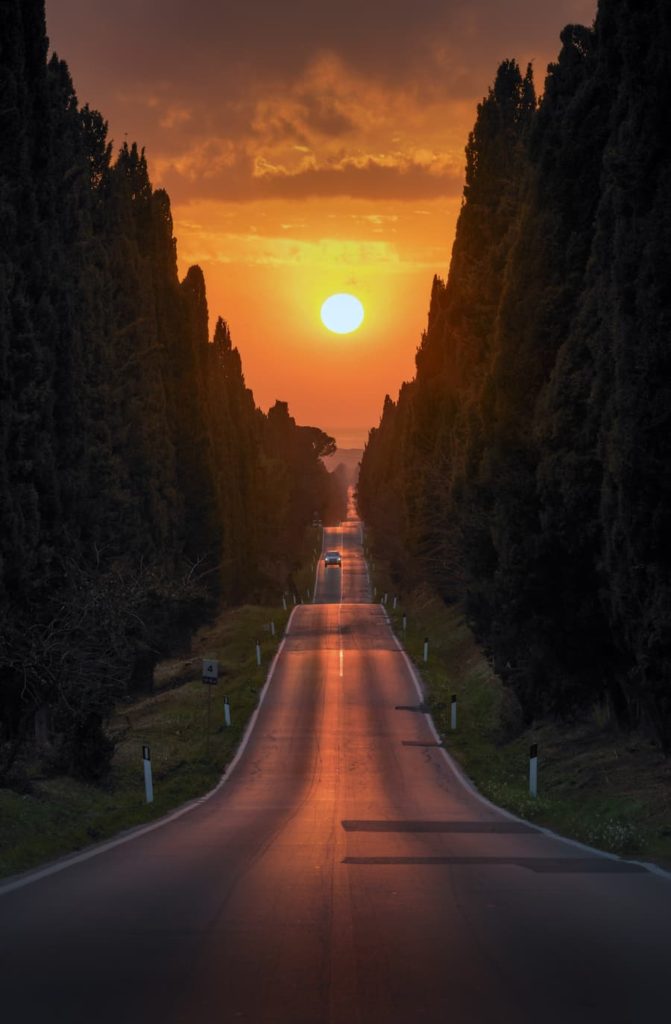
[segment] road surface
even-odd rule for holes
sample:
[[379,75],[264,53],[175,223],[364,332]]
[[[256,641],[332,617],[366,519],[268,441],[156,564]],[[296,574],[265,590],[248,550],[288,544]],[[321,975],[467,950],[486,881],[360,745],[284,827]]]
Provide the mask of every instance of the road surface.
[[249,742],[225,785],[197,808],[157,829],[0,896],[0,1018],[4,1024],[154,1024],[527,1024],[659,1024],[671,1018],[671,880],[637,865],[596,855],[519,822],[479,800],[451,768],[419,703],[417,687],[379,606],[371,603],[358,522],[352,515],[340,529],[325,530],[324,548],[343,551],[343,569],[319,567],[315,604],[297,607]]

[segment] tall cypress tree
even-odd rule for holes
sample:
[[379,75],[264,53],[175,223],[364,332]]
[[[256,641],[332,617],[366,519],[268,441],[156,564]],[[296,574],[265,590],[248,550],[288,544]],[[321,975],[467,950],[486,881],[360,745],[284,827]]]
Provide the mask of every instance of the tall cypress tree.
[[[282,573],[268,574],[267,563],[278,538],[266,527],[273,498],[267,424],[244,383],[240,357],[222,320],[210,342],[205,281],[195,266],[180,283],[168,196],[152,188],[144,151],[126,144],[113,161],[105,122],[97,112],[79,106],[67,66],[55,54],[48,63],[42,0],[5,0],[0,5],[0,561],[0,777],[8,774],[37,711],[48,713],[60,738],[61,761],[67,769],[96,778],[105,770],[111,752],[103,722],[119,695],[137,686],[151,686],[153,665],[216,601],[236,601],[278,586]],[[328,490],[328,474],[319,460],[331,443],[318,429],[298,427],[292,419],[288,447],[277,455],[292,507],[283,570],[295,559],[305,526]]]
[[445,597],[462,597],[503,678],[515,683],[529,716],[548,710],[570,715],[594,701],[606,699],[622,723],[651,727],[666,751],[671,748],[671,661],[667,638],[670,492],[666,465],[669,448],[668,334],[669,144],[666,121],[670,81],[671,15],[663,0],[602,0],[594,30],[570,24],[563,32],[559,60],[550,67],[541,104],[535,112],[529,76],[522,82],[511,61],[502,66],[469,141],[465,195],[446,289],[434,281],[428,327],[418,354],[416,380],[402,389],[397,406],[386,402],[380,429],[372,433],[362,463],[360,491],[363,512],[376,526],[398,496],[404,540]]

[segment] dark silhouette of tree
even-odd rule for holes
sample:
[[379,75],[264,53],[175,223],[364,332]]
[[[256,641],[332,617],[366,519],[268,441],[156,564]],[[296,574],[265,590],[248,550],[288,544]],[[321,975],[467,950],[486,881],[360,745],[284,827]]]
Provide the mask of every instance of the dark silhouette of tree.
[[397,404],[386,401],[379,430],[373,431],[363,457],[359,486],[360,506],[395,568],[407,578],[428,576],[448,600],[463,599],[469,616],[504,679],[515,686],[528,717],[545,712],[574,715],[596,700],[606,701],[622,724],[649,726],[667,752],[671,747],[670,649],[665,622],[669,614],[669,414],[668,295],[671,140],[666,126],[670,78],[671,19],[666,3],[602,0],[594,28],[566,26],[558,61],[549,67],[542,102],[536,105],[530,71],[523,78],[512,60],[503,63],[479,113],[467,147],[466,182],[448,281],[434,280],[427,328],[418,351],[416,380],[402,387]]
[[43,0],[4,0],[0,5],[0,602],[0,775],[8,775],[38,716],[49,721],[59,747],[51,761],[92,779],[104,775],[112,749],[104,734],[105,719],[121,694],[151,687],[156,659],[187,642],[192,627],[219,603],[274,596],[297,558],[315,510],[325,510],[337,482],[325,469],[320,457],[333,451],[335,443],[317,428],[297,426],[285,408],[280,416],[265,416],[256,409],[226,324],[220,319],[210,342],[205,281],[196,266],[179,282],[169,198],[151,185],[145,154],[135,144],[124,145],[114,160],[101,114],[79,105],[66,64],[54,55],[48,62]]

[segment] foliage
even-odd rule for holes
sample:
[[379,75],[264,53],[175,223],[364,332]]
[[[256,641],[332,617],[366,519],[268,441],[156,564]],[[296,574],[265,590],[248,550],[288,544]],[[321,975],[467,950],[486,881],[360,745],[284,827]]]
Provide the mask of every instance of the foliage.
[[[374,563],[373,580],[378,593],[388,593],[387,614],[423,682],[426,704],[443,742],[486,798],[521,817],[598,848],[624,855],[641,854],[669,868],[671,848],[668,808],[671,789],[671,763],[648,737],[619,730],[613,718],[606,719],[600,707],[573,724],[538,719],[524,726],[513,691],[500,680],[472,634],[459,603],[448,605],[425,583],[409,593],[396,586],[383,559]],[[529,745],[537,743],[539,759],[538,797],[529,794]],[[451,727],[451,696],[457,695],[457,729]],[[423,660],[423,642],[428,635],[430,641],[428,663]],[[376,541],[367,530],[368,543]]]
[[669,365],[671,196],[671,145],[666,125],[670,87],[671,21],[666,3],[602,0],[593,30],[572,24],[562,31],[559,59],[549,67],[542,102],[535,103],[531,73],[506,60],[482,105],[467,148],[466,183],[448,281],[434,280],[427,327],[418,350],[416,378],[402,387],[397,403],[386,399],[379,428],[372,431],[363,459],[359,484],[359,505],[398,578],[413,582],[427,577],[448,601],[465,599],[468,615],[504,681],[515,688],[527,718],[548,712],[569,719],[604,701],[623,726],[648,728],[667,753],[671,750],[670,536],[671,508]]
[[[56,764],[48,774],[31,771],[31,762],[17,765],[16,774],[23,769],[24,785],[0,789],[0,877],[20,871],[165,815],[169,810],[203,794],[215,785],[231,760],[255,708],[269,664],[283,635],[289,613],[275,607],[244,606],[222,611],[194,635],[192,655],[164,661],[157,668],[154,693],[129,696],[119,703],[105,726],[105,737],[115,746],[110,769],[102,784],[93,785],[81,778],[63,774]],[[219,659],[220,681],[216,687],[205,687],[200,680],[200,658],[212,656]],[[150,745],[154,785],[154,803],[146,804],[141,751],[144,744]],[[224,696],[229,697],[232,720],[231,728],[225,727]],[[255,640],[261,641],[262,667],[256,665]],[[271,617],[277,628],[273,638],[268,628]]]
[[48,62],[43,0],[0,5],[0,469],[0,740],[5,772],[9,771],[39,712],[60,737],[60,751],[72,770],[97,779],[105,770],[111,752],[103,737],[103,722],[118,694],[150,686],[157,657],[186,644],[192,626],[219,602],[236,603],[251,595],[277,596],[296,561],[316,509],[323,516],[339,504],[339,481],[327,473],[320,456],[333,450],[334,442],[316,428],[297,426],[286,410],[280,437],[272,419],[256,409],[226,323],[220,318],[210,341],[204,277],[197,266],[178,280],[169,196],[151,186],[145,152],[125,143],[114,160],[103,117],[78,102],[66,64],[54,54]]

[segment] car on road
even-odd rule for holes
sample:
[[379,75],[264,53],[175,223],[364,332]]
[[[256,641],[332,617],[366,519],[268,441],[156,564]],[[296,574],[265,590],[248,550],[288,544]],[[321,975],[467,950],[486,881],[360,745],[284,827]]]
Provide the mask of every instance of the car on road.
[[324,558],[325,567],[334,566],[341,567],[341,555],[339,551],[326,551]]

